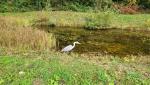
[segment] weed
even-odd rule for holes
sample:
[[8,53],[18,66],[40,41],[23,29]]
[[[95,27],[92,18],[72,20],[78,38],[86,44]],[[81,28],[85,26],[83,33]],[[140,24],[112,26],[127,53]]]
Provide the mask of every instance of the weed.
[[87,23],[86,26],[87,29],[102,29],[109,28],[111,26],[112,20],[112,15],[110,13],[106,12],[104,13],[105,14],[99,13],[96,15],[91,15],[91,17],[89,17],[86,19]]
[[129,72],[127,72],[126,77],[124,81],[126,85],[130,84],[131,85],[135,85],[133,84],[140,85],[148,85],[148,84],[147,80],[144,79],[143,81],[142,78],[143,77],[140,73],[131,71]]

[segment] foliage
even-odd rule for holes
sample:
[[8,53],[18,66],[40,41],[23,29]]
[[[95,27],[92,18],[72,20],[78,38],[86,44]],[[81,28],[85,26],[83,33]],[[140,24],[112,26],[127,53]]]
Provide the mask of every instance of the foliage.
[[112,20],[113,15],[109,12],[105,12],[103,13],[97,13],[99,14],[92,16],[94,15],[92,15],[86,19],[86,21],[87,23],[85,28],[90,29],[102,29],[109,28],[111,26]]
[[103,10],[107,8],[111,8],[110,7],[112,3],[112,1],[110,0],[85,0],[87,1],[83,0],[82,1],[78,0],[35,0],[37,1],[33,0],[10,0],[12,1],[8,0],[1,0],[0,3],[0,12],[14,12],[19,11],[23,12],[26,11],[41,10],[65,10],[80,11],[87,11],[92,8],[93,9]]
[[139,0],[138,4],[142,6],[144,8],[148,8],[149,10],[150,6],[150,0]]
[[77,11],[84,12],[91,9],[90,8],[89,6],[85,6],[81,5],[78,3],[66,3],[64,7],[63,5],[63,9],[66,10]]
[[114,2],[120,4],[118,5],[130,6],[128,7],[133,6],[137,6],[138,8],[149,9],[150,7],[150,1],[148,0],[113,0]]
[[47,10],[51,8],[49,8],[50,6],[50,0],[35,0],[37,1],[33,0],[10,0],[12,1],[8,0],[1,0],[0,3],[0,12],[11,12],[22,11],[20,12],[29,11],[38,10],[47,9]]
[[141,85],[147,85],[149,82],[146,80],[142,80],[142,75],[140,73],[134,72],[130,71],[132,72],[127,72],[127,73],[124,81],[126,85],[127,84],[134,85],[132,84]]
[[98,10],[105,10],[105,11],[109,8],[111,8],[112,4],[112,0],[95,0],[95,9]]
[[149,0],[1,0],[0,3],[0,12],[16,12],[20,11],[22,12],[27,11],[31,11],[48,10],[65,10],[80,11],[84,12],[93,9],[91,10],[102,11],[107,11],[109,9],[113,9],[113,4],[116,3],[120,5],[121,6],[122,4],[126,6],[137,6],[139,8],[150,8],[150,4]]

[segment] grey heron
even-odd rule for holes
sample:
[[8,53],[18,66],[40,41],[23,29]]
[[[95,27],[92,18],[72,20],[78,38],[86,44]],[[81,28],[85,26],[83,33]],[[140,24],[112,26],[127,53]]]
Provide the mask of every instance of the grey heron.
[[69,45],[65,47],[60,51],[62,52],[68,52],[72,50],[75,46],[75,44],[81,44],[77,41],[72,44],[74,45]]

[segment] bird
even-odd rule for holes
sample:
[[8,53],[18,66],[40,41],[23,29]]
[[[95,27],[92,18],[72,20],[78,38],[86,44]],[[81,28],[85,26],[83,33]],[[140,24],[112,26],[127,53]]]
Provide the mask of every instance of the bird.
[[82,44],[77,41],[72,44],[74,45],[69,45],[65,47],[60,51],[63,52],[68,52],[72,50],[75,46],[75,44]]

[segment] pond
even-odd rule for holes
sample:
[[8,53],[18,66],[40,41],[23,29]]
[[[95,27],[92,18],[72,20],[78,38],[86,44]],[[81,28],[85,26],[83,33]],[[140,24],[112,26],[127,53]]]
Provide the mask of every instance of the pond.
[[64,47],[68,45],[73,43],[74,41],[78,41],[82,44],[76,46],[73,50],[73,52],[82,53],[99,53],[103,54],[120,55],[150,55],[150,31],[142,30],[128,30],[118,29],[100,30],[89,30],[82,28],[71,28],[67,27],[63,28],[62,27],[52,28],[48,28],[44,27],[40,29],[44,29],[47,33],[52,33],[55,35],[57,42],[57,50],[61,50]]

